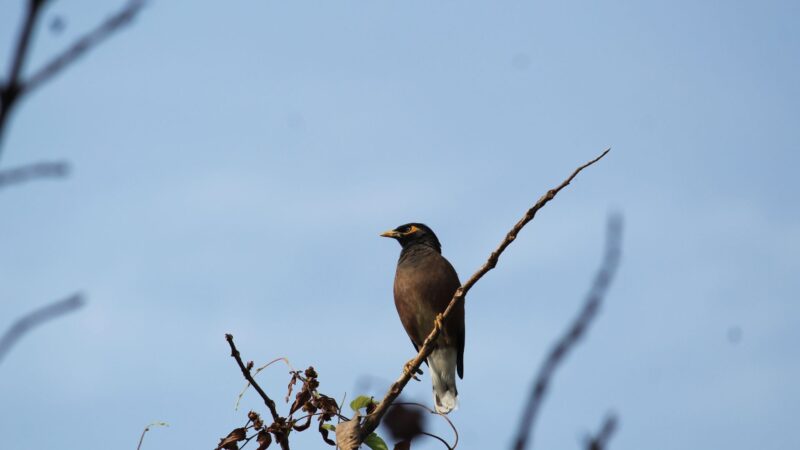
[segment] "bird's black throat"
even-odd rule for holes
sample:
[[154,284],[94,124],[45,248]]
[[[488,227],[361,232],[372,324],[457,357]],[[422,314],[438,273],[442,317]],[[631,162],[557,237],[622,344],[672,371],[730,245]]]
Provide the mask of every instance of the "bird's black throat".
[[438,240],[435,236],[431,238],[426,236],[426,239],[418,239],[413,242],[403,244],[399,259],[399,263],[412,262],[420,258],[422,258],[434,252],[440,255],[441,253],[441,246]]

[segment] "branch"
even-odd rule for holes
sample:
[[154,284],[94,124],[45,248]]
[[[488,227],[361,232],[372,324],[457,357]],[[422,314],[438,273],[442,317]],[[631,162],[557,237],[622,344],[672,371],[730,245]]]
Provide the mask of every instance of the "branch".
[[28,49],[32,36],[34,27],[44,2],[43,0],[29,0],[27,8],[22,30],[18,39],[12,62],[10,69],[10,73],[7,81],[9,86],[14,86],[18,83],[25,59],[28,53]]
[[108,18],[96,28],[78,39],[66,50],[37,71],[26,81],[21,80],[21,75],[25,60],[29,52],[29,47],[35,25],[46,0],[28,0],[28,7],[21,32],[18,39],[8,77],[4,85],[0,85],[0,145],[4,134],[5,127],[11,112],[18,100],[51,79],[65,68],[123,27],[131,22],[144,5],[144,0],[131,0],[118,12]]
[[0,171],[0,189],[10,185],[22,183],[36,179],[43,178],[65,178],[69,172],[69,164],[64,161],[57,161],[53,162],[41,162],[5,170]]
[[4,127],[11,109],[19,97],[20,91],[20,77],[28,51],[29,46],[31,41],[35,24],[38,18],[43,4],[43,0],[29,0],[22,28],[18,37],[9,72],[5,85],[0,88],[0,143],[2,138]]
[[597,435],[588,440],[586,447],[587,450],[604,450],[607,446],[608,442],[616,430],[618,421],[614,414],[608,414],[605,419],[600,431],[599,431]]
[[361,441],[376,429],[391,404],[400,394],[412,376],[430,354],[440,333],[442,324],[449,316],[457,303],[463,300],[470,288],[488,272],[495,267],[502,253],[516,238],[521,229],[535,217],[536,213],[550,201],[578,175],[582,170],[595,163],[605,156],[611,149],[607,149],[601,155],[579,167],[565,180],[557,187],[550,190],[538,200],[514,226],[507,234],[496,250],[492,252],[488,259],[463,285],[458,288],[444,312],[438,317],[430,334],[428,335],[415,358],[411,360],[401,376],[390,388],[381,402],[372,413],[366,416],[360,430]]
[[[257,376],[260,372],[276,362],[283,361],[288,367],[291,372],[297,372],[286,357],[279,357],[274,359],[266,364],[256,369],[254,373],[251,373],[253,377]],[[249,387],[250,387],[250,383],[248,381],[245,386],[242,390],[239,395],[234,409],[238,410],[241,400]],[[287,394],[286,402],[288,402],[289,398]]]
[[17,320],[6,332],[0,339],[0,362],[17,341],[27,332],[43,323],[81,308],[84,303],[83,297],[81,293],[76,293],[71,296],[63,300],[47,305],[28,314]]
[[[275,403],[264,391],[252,376],[250,370],[252,367],[252,363],[250,363],[246,366],[242,361],[240,354],[234,343],[232,334],[226,334],[225,337],[231,349],[231,355],[236,361],[244,377],[248,382],[259,394],[268,408],[272,416],[275,423],[280,423],[285,420],[278,414]],[[289,448],[287,433],[279,442],[283,450],[288,450]]]
[[21,87],[21,93],[28,93],[48,81],[66,67],[108,38],[117,31],[132,22],[135,17],[145,5],[144,0],[129,0],[123,8],[109,17],[97,27],[76,40],[69,48],[46,64],[29,78]]
[[145,427],[142,432],[136,450],[141,450],[141,449],[145,435],[149,430],[150,432],[151,427],[158,426],[169,426],[169,424],[165,422],[153,422]]
[[541,367],[533,385],[529,400],[524,409],[513,448],[517,450],[524,450],[532,439],[532,430],[549,384],[556,368],[563,362],[566,356],[577,344],[596,316],[603,299],[618,267],[621,251],[622,220],[620,216],[614,215],[609,218],[606,241],[606,248],[602,264],[587,296],[583,307],[566,332],[553,346]]

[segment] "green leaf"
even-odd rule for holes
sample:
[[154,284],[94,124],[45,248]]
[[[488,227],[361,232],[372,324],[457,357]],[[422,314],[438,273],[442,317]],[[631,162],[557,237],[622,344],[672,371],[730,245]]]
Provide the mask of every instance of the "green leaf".
[[375,433],[373,433],[365,438],[363,443],[373,450],[389,450],[387,445],[384,440]]
[[322,428],[330,431],[334,431],[335,433],[336,426],[332,424],[325,424],[321,425]]
[[353,411],[357,411],[362,408],[366,408],[366,407],[374,402],[373,398],[361,395],[357,397],[351,401],[350,406]]

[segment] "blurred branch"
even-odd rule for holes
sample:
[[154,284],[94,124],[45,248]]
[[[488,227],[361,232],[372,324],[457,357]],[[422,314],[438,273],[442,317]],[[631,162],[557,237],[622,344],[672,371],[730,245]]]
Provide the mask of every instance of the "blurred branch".
[[451,420],[444,414],[439,413],[423,404],[416,402],[408,402],[405,401],[401,402],[394,402],[391,406],[393,407],[414,406],[422,409],[426,411],[430,414],[438,416],[444,419],[450,427],[454,434],[455,440],[451,447],[449,443],[439,436],[422,430],[419,433],[436,439],[444,445],[449,450],[453,450],[457,447],[459,440],[459,435],[457,429]]
[[41,162],[18,167],[12,169],[0,170],[0,189],[10,185],[19,184],[29,181],[41,178],[65,178],[69,172],[69,164],[64,161],[57,161],[53,162]]
[[[276,423],[280,423],[286,421],[278,414],[275,403],[264,391],[252,376],[251,371],[253,365],[252,362],[245,365],[242,360],[239,352],[235,345],[231,334],[226,334],[225,337],[231,349],[231,355],[236,361],[244,377],[251,386],[256,390],[263,400],[273,418]],[[277,441],[283,450],[289,450],[288,438],[285,436]]]
[[84,302],[83,297],[81,293],[75,293],[66,299],[47,305],[28,314],[17,320],[6,332],[0,339],[0,362],[17,341],[26,333],[32,329],[46,322],[76,310],[83,306]]
[[608,442],[616,430],[618,421],[614,414],[608,414],[605,419],[600,431],[599,431],[597,435],[589,439],[586,446],[586,450],[604,450],[607,446]]
[[491,253],[486,263],[465,282],[462,286],[458,288],[444,312],[438,316],[431,333],[427,336],[416,357],[407,363],[401,376],[390,388],[383,399],[373,412],[365,417],[360,429],[359,434],[361,442],[376,429],[391,404],[400,394],[413,375],[430,354],[440,333],[442,326],[458,302],[463,300],[470,288],[489,271],[495,267],[501,254],[516,238],[521,229],[535,217],[536,213],[558,194],[565,187],[584,169],[595,163],[605,156],[611,149],[607,149],[597,157],[574,170],[572,174],[557,187],[550,190],[539,199],[513,227],[507,234],[496,250]]
[[109,17],[96,28],[78,39],[66,50],[54,58],[37,71],[26,81],[22,80],[22,72],[29,50],[36,22],[46,1],[42,0],[28,0],[28,5],[21,32],[18,38],[7,78],[0,88],[0,156],[2,151],[2,143],[6,124],[11,113],[18,100],[51,79],[65,68],[126,25],[130,23],[133,19],[144,6],[144,0],[131,0],[118,12]]
[[120,29],[129,24],[146,4],[143,0],[130,0],[121,10],[110,16],[96,28],[77,39],[69,48],[46,64],[31,76],[28,81],[21,86],[21,94],[27,93],[48,81],[66,67],[108,38]]
[[566,332],[553,346],[541,367],[533,385],[529,400],[524,409],[513,448],[517,450],[524,450],[532,440],[533,428],[551,379],[556,369],[564,360],[569,351],[575,347],[596,316],[603,299],[618,267],[621,251],[622,220],[619,215],[612,215],[609,219],[607,230],[605,254],[600,268],[588,294],[583,307]]
[[20,90],[20,77],[25,60],[28,55],[28,50],[32,38],[34,27],[44,2],[43,0],[29,0],[23,23],[12,58],[12,60],[8,75],[4,85],[0,86],[0,144],[2,144],[2,138],[7,120],[11,110],[19,96]]

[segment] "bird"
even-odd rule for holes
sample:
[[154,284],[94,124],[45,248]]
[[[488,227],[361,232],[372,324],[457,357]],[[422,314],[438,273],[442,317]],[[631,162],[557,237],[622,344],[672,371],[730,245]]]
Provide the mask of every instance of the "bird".
[[[432,329],[437,316],[445,310],[460,285],[459,277],[452,265],[441,253],[441,244],[432,229],[421,223],[407,223],[380,235],[397,240],[402,248],[397,265],[393,289],[395,305],[402,324],[417,352]],[[463,359],[465,339],[465,319],[464,300],[457,303],[445,322],[432,352],[426,361],[431,370],[431,376],[435,410],[441,414],[447,414],[456,408],[458,395],[456,384],[456,372],[463,380]]]

